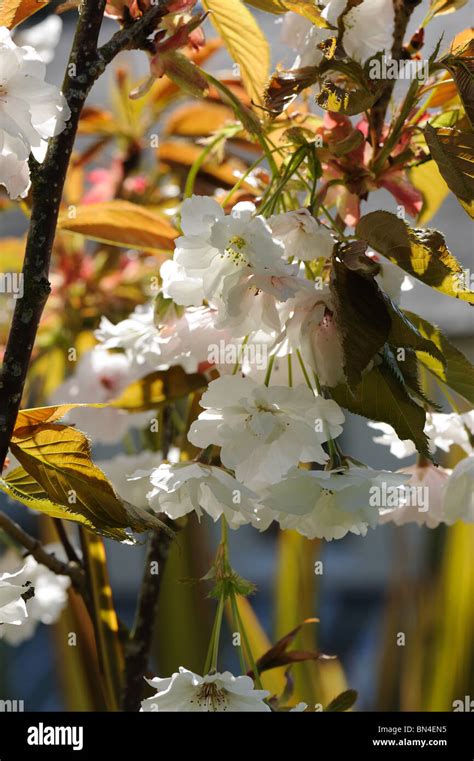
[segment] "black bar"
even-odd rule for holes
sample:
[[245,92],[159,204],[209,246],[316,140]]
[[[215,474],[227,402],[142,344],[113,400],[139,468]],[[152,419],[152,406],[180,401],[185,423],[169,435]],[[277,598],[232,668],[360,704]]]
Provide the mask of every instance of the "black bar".
[[[175,753],[182,757],[187,750],[199,755],[224,757],[228,751],[249,754],[254,759],[259,749],[268,758],[273,746],[289,755],[316,759],[346,758],[429,759],[449,759],[453,761],[474,761],[474,721],[471,713],[246,713],[221,714],[129,713],[0,713],[0,761],[22,761],[26,759],[69,759],[124,758],[128,752],[134,761],[139,757],[145,761]],[[52,740],[58,744],[47,744]]]

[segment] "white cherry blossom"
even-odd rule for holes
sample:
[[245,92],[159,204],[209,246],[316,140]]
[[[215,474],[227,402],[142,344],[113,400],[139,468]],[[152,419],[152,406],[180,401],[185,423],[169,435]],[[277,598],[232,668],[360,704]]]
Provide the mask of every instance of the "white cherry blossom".
[[253,521],[257,522],[255,503],[258,497],[223,469],[197,462],[185,463],[175,464],[164,463],[152,472],[150,479],[153,488],[147,495],[150,506],[157,512],[163,512],[172,519],[179,518],[194,511],[200,519],[205,512],[216,521],[224,514],[231,528],[237,528],[241,525]]
[[[25,585],[29,582],[34,586],[34,596],[26,601],[26,607],[28,616],[21,627],[7,622],[0,630],[0,634],[9,645],[18,645],[34,636],[39,623],[50,625],[57,621],[67,602],[67,591],[70,585],[70,577],[58,575],[39,563],[29,554],[23,565],[15,574],[15,582],[22,585],[25,592]],[[45,545],[45,551],[53,554],[61,560],[66,560],[64,550],[58,544]],[[2,565],[11,567],[14,563],[18,564],[18,554],[9,551],[2,559]]]
[[177,239],[173,260],[165,262],[161,268],[164,294],[179,304],[187,306],[199,306],[205,300],[220,306],[233,286],[237,285],[241,276],[256,275],[276,277],[284,277],[292,273],[284,258],[284,247],[273,236],[267,222],[261,216],[255,216],[255,207],[248,203],[238,203],[227,216],[221,206],[211,198],[194,196],[183,203],[181,214],[181,225],[184,235]]
[[[162,453],[144,450],[139,453],[131,455],[125,454],[119,454],[106,460],[98,460],[97,465],[105,474],[112,484],[117,493],[121,498],[135,506],[147,509],[148,505],[147,495],[149,491],[151,474],[163,461]],[[172,446],[167,456],[167,460],[173,462],[179,462],[179,450]]]
[[343,351],[341,337],[335,321],[331,294],[327,286],[318,289],[317,284],[306,281],[301,287],[295,298],[288,302],[287,309],[289,314],[285,328],[289,345],[295,352],[299,349],[305,363],[314,370],[321,384],[327,386],[334,386],[346,380],[343,367]]
[[346,12],[348,4],[347,0],[321,0],[321,5],[325,6],[321,16],[331,24],[334,29],[325,29],[317,27],[310,21],[292,12],[286,13],[283,30],[283,41],[299,53],[291,68],[319,65],[323,59],[322,53],[318,45],[332,35],[341,22],[343,32],[341,40],[343,48],[349,57],[363,64],[370,58],[383,51],[388,56],[392,51],[395,18],[393,0],[363,0]]
[[191,426],[188,437],[195,446],[204,447],[213,444],[221,446],[221,459],[224,465],[234,470],[237,478],[252,489],[276,482],[294,465],[301,461],[325,463],[329,458],[321,445],[330,437],[335,438],[341,433],[345,415],[335,401],[317,397],[305,386],[295,388],[259,385],[250,379],[236,376],[226,376],[210,383],[200,403],[205,410]]
[[63,130],[70,115],[70,110],[63,96],[57,88],[44,81],[46,68],[41,56],[30,46],[20,47],[13,41],[9,30],[0,26],[0,184],[4,185],[12,198],[23,197],[27,194],[30,182],[27,161],[30,151],[40,164],[45,158],[48,139],[58,134]]
[[[105,403],[115,398],[132,382],[140,377],[125,355],[117,352],[109,352],[100,345],[80,356],[75,372],[58,387],[50,397],[48,404],[76,403],[83,402]],[[117,443],[131,427],[142,427],[148,423],[152,413],[129,414],[121,410],[106,407],[102,409],[83,408],[70,411],[64,419],[90,435],[94,443]]]
[[371,489],[382,489],[384,484],[397,487],[409,480],[409,475],[373,470],[369,468],[351,466],[346,469],[327,471],[310,471],[294,468],[289,472],[284,480],[268,489],[262,495],[261,505],[264,509],[263,518],[276,520],[282,529],[292,529],[309,538],[338,539],[343,537],[349,532],[359,535],[365,536],[369,527],[375,528],[378,521],[378,509],[370,505]]
[[155,315],[154,304],[150,303],[137,307],[129,317],[115,325],[104,316],[95,335],[105,349],[123,349],[129,361],[144,374],[155,371],[163,371],[180,364],[187,373],[195,373],[206,363],[210,345],[230,340],[230,332],[216,328],[217,312],[204,306],[188,308],[180,314],[172,303],[161,318]]
[[147,681],[153,688],[157,690],[156,695],[142,701],[141,710],[147,712],[161,711],[176,712],[270,712],[270,707],[263,701],[271,694],[264,690],[256,690],[252,679],[247,676],[234,676],[229,672],[217,673],[201,676],[182,667],[169,678],[155,678]]
[[380,513],[380,524],[392,522],[399,526],[409,523],[414,523],[432,528],[436,527],[445,520],[443,496],[443,490],[449,476],[450,471],[446,470],[440,466],[436,467],[431,462],[426,464],[405,467],[403,472],[411,474],[411,478],[408,484],[401,489],[396,506],[383,508]]
[[22,596],[26,590],[21,579],[21,571],[11,574],[7,572],[0,575],[0,640],[4,633],[6,625],[17,626],[24,624],[28,616],[25,602]]
[[458,520],[461,520],[467,523],[474,523],[474,456],[470,456],[460,461],[455,467],[445,485],[443,493],[445,522],[451,524]]
[[303,261],[310,261],[322,257],[326,259],[330,257],[334,247],[334,241],[328,228],[318,222],[307,209],[302,208],[282,214],[273,216],[269,220],[269,224],[275,237],[284,244],[287,256],[292,256]]

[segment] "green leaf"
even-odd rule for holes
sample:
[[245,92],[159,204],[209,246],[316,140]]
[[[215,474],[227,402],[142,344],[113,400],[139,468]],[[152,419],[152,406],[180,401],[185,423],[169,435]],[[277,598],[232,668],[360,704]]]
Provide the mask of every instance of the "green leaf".
[[231,57],[238,64],[244,84],[252,100],[256,103],[262,102],[264,88],[270,72],[270,51],[268,43],[264,35],[252,14],[240,0],[203,0],[202,4],[205,10],[210,12],[210,20],[226,46]]
[[464,287],[465,273],[461,265],[447,248],[443,235],[436,230],[411,228],[394,214],[386,211],[376,211],[363,216],[356,227],[356,234],[359,239],[366,241],[369,245],[406,271],[407,273],[442,293],[474,303],[474,293]]
[[445,128],[434,129],[431,125],[426,125],[424,132],[426,142],[443,178],[450,189],[455,195],[471,218],[474,217],[474,134],[455,129]]
[[402,373],[394,368],[388,357],[384,356],[381,363],[363,375],[362,380],[355,390],[351,391],[346,385],[341,384],[331,389],[331,395],[338,403],[349,411],[372,420],[385,422],[392,426],[401,440],[412,440],[420,453],[426,457],[430,457],[429,447],[424,431],[426,416],[425,410],[413,400],[403,380]]
[[347,711],[353,706],[357,699],[358,695],[357,690],[349,689],[340,694],[330,702],[324,710],[327,712],[342,712]]
[[445,365],[432,356],[417,351],[418,359],[432,374],[469,402],[474,405],[474,367],[461,351],[454,346],[438,327],[413,312],[405,311],[406,315],[422,334],[438,347],[445,360]]

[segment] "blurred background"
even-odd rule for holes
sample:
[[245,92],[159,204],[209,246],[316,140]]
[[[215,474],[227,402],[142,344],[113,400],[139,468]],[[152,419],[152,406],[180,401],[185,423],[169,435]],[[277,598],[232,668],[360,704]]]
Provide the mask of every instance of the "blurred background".
[[[264,634],[273,642],[309,616],[318,616],[320,623],[304,628],[301,643],[339,657],[336,661],[296,665],[293,672],[297,690],[309,702],[326,702],[347,686],[358,690],[357,710],[452,710],[452,701],[474,693],[474,526],[459,525],[431,530],[414,526],[382,526],[362,538],[352,535],[331,543],[305,540],[292,532],[259,532],[245,527],[230,535],[232,562],[237,571],[257,584],[258,590],[250,602],[263,630],[254,625],[255,648],[263,647]],[[207,520],[200,525],[192,520],[180,537],[166,569],[154,650],[154,665],[164,677],[181,665],[201,672],[207,643],[202,620],[212,624],[213,603],[204,600],[204,588],[177,580],[202,576],[209,568],[219,536]],[[65,613],[58,626],[39,626],[34,638],[15,648],[0,641],[0,699],[23,699],[27,710],[58,710],[87,707],[88,679],[81,674],[80,649],[65,646],[65,634],[76,625]],[[474,361],[473,318],[469,306],[417,283],[412,291],[403,294],[401,305],[438,324],[470,359]],[[116,608],[126,624],[132,624],[137,591],[143,570],[144,547],[133,548],[106,541],[108,561]],[[449,246],[463,265],[474,272],[473,229],[456,199],[449,197],[429,224],[443,231]],[[343,449],[373,467],[396,469],[413,462],[396,460],[386,448],[372,443],[374,433],[363,419],[349,415],[342,442]],[[121,54],[92,90],[89,103],[108,106],[115,68],[128,66],[137,80],[148,72],[144,53]],[[441,36],[446,47],[457,32],[471,25],[473,5],[469,4],[456,13],[435,18],[428,28],[425,49],[427,56]],[[48,65],[47,81],[60,85],[70,48],[76,18],[75,12],[63,14],[64,27],[54,60]],[[291,56],[280,42],[281,22],[264,13],[255,12],[272,46],[274,62],[291,63]],[[22,212],[8,212],[0,216],[1,238],[24,233],[27,225]],[[39,518],[19,505],[14,506],[1,496],[1,506],[33,534],[38,531]],[[225,647],[220,666],[239,672],[238,660],[228,630],[223,639]],[[378,191],[362,209],[383,208],[396,213],[396,201],[385,191]],[[205,66],[213,70],[230,69],[230,61],[220,49]],[[413,33],[426,11],[426,1],[413,14],[409,32]],[[116,30],[116,23],[105,20],[102,33],[103,42]],[[42,533],[48,539],[56,538],[43,518]],[[99,459],[109,456],[111,449],[96,452]],[[399,633],[405,633],[405,646],[396,643]],[[315,561],[322,560],[321,573],[315,573]],[[35,23],[47,15],[43,11],[35,16]],[[207,22],[206,34],[214,36]]]

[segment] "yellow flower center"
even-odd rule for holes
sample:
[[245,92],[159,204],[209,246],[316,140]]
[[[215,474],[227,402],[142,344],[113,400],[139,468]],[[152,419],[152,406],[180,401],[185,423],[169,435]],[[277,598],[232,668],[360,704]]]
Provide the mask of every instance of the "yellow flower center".
[[243,263],[247,264],[245,257],[242,252],[245,247],[246,243],[245,239],[240,236],[233,236],[229,241],[229,243],[225,251],[228,256],[233,260],[235,264]]

